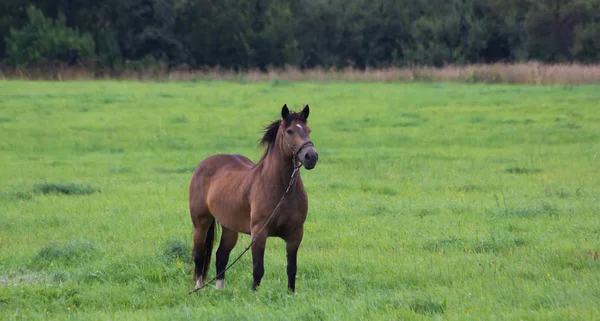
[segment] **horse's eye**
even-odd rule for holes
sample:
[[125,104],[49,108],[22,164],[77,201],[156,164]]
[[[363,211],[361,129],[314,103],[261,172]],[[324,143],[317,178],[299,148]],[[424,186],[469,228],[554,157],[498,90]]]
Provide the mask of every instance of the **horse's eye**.
[[293,132],[291,129],[287,129],[289,130],[286,130],[286,133],[290,135],[294,133]]

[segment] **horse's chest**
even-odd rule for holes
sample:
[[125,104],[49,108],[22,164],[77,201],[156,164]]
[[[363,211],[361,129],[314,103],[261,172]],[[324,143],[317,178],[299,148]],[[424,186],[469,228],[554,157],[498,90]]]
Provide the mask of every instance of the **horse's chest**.
[[271,227],[275,234],[283,234],[295,230],[303,225],[306,220],[307,214],[307,206],[306,201],[293,201],[281,205],[275,218]]

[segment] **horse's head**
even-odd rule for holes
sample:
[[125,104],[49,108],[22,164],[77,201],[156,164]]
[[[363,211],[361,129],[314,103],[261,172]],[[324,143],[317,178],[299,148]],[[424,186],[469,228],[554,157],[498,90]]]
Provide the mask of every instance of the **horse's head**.
[[318,154],[310,139],[310,129],[307,125],[307,119],[309,115],[309,107],[307,104],[300,113],[290,112],[286,104],[282,108],[281,114],[282,120],[280,126],[279,131],[284,143],[283,144],[292,157],[295,155],[296,162],[301,162],[308,171],[315,167],[318,160]]

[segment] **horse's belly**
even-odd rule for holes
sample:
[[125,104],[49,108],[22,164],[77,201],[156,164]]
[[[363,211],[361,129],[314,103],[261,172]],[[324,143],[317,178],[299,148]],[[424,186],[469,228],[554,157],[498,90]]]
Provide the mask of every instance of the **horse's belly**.
[[239,233],[250,234],[250,217],[249,213],[242,208],[225,204],[215,204],[211,209],[211,213],[218,222],[227,229],[235,231]]
[[[214,186],[214,188],[210,187],[207,199],[209,210],[214,218],[223,226],[236,232],[250,234],[250,207],[245,201],[242,190],[235,190],[236,186]],[[238,184],[237,189],[241,188]]]

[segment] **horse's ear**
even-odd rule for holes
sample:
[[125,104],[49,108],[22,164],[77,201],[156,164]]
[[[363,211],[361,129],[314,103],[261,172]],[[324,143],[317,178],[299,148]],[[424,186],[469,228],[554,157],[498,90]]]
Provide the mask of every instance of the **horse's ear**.
[[288,122],[289,118],[289,114],[290,114],[289,110],[287,106],[287,104],[284,104],[282,108],[281,115],[283,121]]
[[307,104],[303,109],[301,113],[302,113],[304,120],[308,120],[307,119],[309,115],[309,105]]

